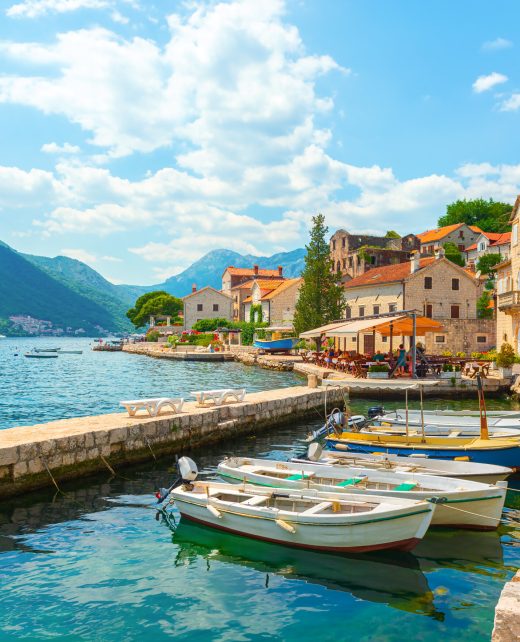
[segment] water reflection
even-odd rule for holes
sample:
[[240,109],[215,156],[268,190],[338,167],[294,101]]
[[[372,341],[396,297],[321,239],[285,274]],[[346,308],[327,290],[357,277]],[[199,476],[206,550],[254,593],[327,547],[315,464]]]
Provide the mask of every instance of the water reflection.
[[213,564],[237,564],[265,574],[264,587],[269,588],[269,574],[275,574],[291,580],[298,580],[349,593],[360,599],[385,604],[400,610],[432,617],[442,622],[444,614],[435,607],[433,594],[416,560],[412,555],[400,553],[369,555],[359,555],[352,557],[294,549],[270,543],[255,541],[231,534],[219,532],[182,520],[173,535],[172,541],[178,548],[175,565],[193,564],[200,556],[207,561],[207,571],[211,572]]

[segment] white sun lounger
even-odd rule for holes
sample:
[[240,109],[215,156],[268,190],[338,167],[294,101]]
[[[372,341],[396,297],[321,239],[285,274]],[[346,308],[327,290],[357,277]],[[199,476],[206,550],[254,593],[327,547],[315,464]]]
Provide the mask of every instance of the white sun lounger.
[[121,401],[119,405],[125,407],[130,417],[134,417],[139,410],[144,410],[151,416],[157,416],[163,408],[168,407],[175,412],[181,412],[184,402],[184,398],[164,398],[154,398],[134,400]]
[[199,391],[195,391],[191,393],[196,398],[199,405],[205,405],[206,402],[211,401],[216,405],[220,405],[233,398],[237,402],[243,402],[246,393],[246,389],[219,389],[217,390]]

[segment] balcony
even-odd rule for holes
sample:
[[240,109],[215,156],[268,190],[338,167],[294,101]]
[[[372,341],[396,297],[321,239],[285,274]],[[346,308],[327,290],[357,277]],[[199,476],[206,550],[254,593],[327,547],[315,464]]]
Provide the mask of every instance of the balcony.
[[498,294],[497,301],[498,309],[503,311],[507,311],[520,310],[520,291],[514,290],[502,294]]

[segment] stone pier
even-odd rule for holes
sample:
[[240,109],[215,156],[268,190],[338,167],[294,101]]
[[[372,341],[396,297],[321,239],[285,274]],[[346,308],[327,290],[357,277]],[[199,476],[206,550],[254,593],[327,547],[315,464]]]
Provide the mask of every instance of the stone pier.
[[241,434],[257,432],[300,419],[323,415],[325,398],[329,408],[344,405],[345,391],[341,388],[326,389],[299,386],[248,394],[243,403],[229,403],[219,406],[198,407],[195,402],[186,403],[181,413],[166,412],[158,417],[150,417],[141,413],[132,419],[125,413],[119,413],[59,420],[43,424],[0,430],[0,498],[11,496],[30,490],[53,485],[52,477],[57,481],[76,478],[97,471],[130,463],[150,460],[153,456],[170,455],[195,447],[204,446]]
[[520,638],[520,569],[516,574],[504,587],[495,610],[495,616],[494,627],[492,635],[492,642],[517,642]]

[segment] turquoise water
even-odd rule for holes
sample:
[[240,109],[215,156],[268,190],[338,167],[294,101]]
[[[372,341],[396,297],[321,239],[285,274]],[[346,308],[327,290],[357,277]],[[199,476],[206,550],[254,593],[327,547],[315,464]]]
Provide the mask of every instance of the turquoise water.
[[[210,389],[217,387],[245,387],[249,392],[298,384],[302,380],[295,375],[245,366],[231,362],[222,363],[171,361],[124,353],[93,352],[91,339],[25,338],[0,339],[0,429],[49,421],[57,419],[122,411],[118,403],[124,399],[164,396],[184,396],[189,399],[191,390]],[[55,359],[28,359],[22,355],[35,347],[60,347],[65,350],[82,349],[82,355],[64,354]]]
[[[216,532],[183,522],[174,533],[155,517],[153,490],[169,483],[173,476],[170,459],[123,470],[111,478],[108,474],[62,484],[62,495],[50,489],[0,503],[0,642],[29,641],[160,642],[164,640],[239,641],[372,640],[394,642],[405,640],[476,642],[490,639],[496,602],[503,585],[520,564],[520,536],[510,520],[520,513],[520,493],[508,494],[507,523],[497,532],[485,533],[451,530],[431,531],[412,554],[379,554],[351,557],[300,551]],[[295,383],[294,376],[228,364],[197,364],[171,363],[132,355],[108,354],[99,359],[87,352],[74,363],[59,357],[54,370],[31,367],[11,356],[10,402],[2,395],[2,422],[11,425],[26,423],[33,417],[53,418],[66,409],[70,415],[115,410],[119,399],[132,394],[176,393],[190,389],[207,371],[207,385],[218,386],[239,382],[250,390]],[[205,476],[212,476],[220,459],[228,453],[268,456],[284,459],[302,451],[298,440],[323,423],[317,416],[308,422],[282,427],[264,435],[248,436],[192,454]],[[361,413],[378,400],[352,401],[353,412]],[[428,405],[446,407],[448,402],[432,401]],[[504,407],[507,402],[500,400],[491,405]],[[57,395],[58,409],[49,402]],[[2,342],[1,353],[12,348]]]

